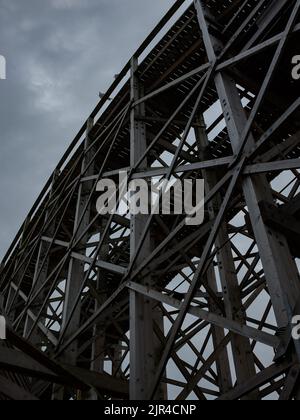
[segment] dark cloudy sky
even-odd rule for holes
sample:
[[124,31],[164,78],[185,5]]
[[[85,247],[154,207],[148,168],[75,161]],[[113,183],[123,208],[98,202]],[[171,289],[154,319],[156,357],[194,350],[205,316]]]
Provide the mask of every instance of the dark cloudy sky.
[[0,155],[0,260],[6,250],[40,190],[60,157],[95,105],[98,99],[98,92],[106,89],[134,51],[173,2],[172,0],[0,0],[0,54],[7,58],[7,81],[0,80],[0,120],[1,130]]

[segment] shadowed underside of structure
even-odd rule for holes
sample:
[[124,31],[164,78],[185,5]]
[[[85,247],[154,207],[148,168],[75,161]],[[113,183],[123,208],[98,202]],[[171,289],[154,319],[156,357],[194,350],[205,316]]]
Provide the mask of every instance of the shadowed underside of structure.
[[[299,306],[300,175],[299,82],[292,79],[292,57],[297,54],[300,0],[198,0],[194,2],[178,0],[131,59],[92,113],[61,160],[24,223],[2,263],[0,277],[1,310],[8,323],[8,337],[0,346],[0,399],[91,399],[217,399],[226,400],[249,399],[300,399],[299,376],[299,342],[292,340],[291,321]],[[96,212],[97,182],[105,177],[118,182],[119,170],[126,170],[130,179],[206,179],[205,220],[201,226],[186,226],[185,216],[132,216],[121,214],[102,216]]]

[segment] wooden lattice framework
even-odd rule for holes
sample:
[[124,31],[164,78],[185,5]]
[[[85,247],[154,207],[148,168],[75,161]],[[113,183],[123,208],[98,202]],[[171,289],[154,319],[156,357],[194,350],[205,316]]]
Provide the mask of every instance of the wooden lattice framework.
[[[291,322],[299,307],[300,207],[300,182],[299,81],[293,81],[291,61],[297,50],[300,26],[299,13],[300,0],[199,0],[191,1],[178,0],[126,65],[85,123],[58,165],[25,221],[2,263],[0,275],[1,310],[8,323],[8,338],[0,347],[0,399],[219,399],[224,400],[278,398],[285,400],[299,398],[299,342],[292,339]],[[103,178],[118,180],[118,172],[125,169],[131,179],[149,179],[153,177],[204,178],[206,185],[205,223],[200,226],[186,226],[184,216],[101,216],[96,212],[97,182]]]

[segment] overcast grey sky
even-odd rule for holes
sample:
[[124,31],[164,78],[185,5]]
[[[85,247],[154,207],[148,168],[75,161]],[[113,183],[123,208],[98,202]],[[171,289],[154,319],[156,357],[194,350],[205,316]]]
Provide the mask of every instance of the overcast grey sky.
[[98,99],[98,92],[106,89],[134,51],[149,33],[158,20],[172,4],[173,0],[0,0],[0,54],[7,58],[7,81],[0,80],[0,120],[1,130],[0,153],[0,259],[1,259],[36,197],[64,151],[95,105]]

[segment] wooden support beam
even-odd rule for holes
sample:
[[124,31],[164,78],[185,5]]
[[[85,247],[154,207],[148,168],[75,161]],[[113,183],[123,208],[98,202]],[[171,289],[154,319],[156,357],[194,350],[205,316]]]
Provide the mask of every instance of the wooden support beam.
[[[206,311],[198,308],[195,306],[190,306],[187,312],[201,319],[209,322],[221,328],[226,329],[243,337],[246,337],[276,349],[280,345],[280,341],[277,337],[260,331],[254,328],[243,325],[237,322]],[[150,298],[180,310],[182,302],[171,297],[144,286],[129,282],[127,285],[128,288]]]
[[296,257],[300,257],[300,251],[298,245],[300,241],[300,221],[295,217],[285,210],[285,206],[278,207],[274,205],[264,201],[259,204],[260,206],[261,214],[265,224],[276,231],[281,233],[287,240],[290,246],[292,254]]
[[250,393],[254,390],[259,388],[265,385],[275,379],[285,374],[290,369],[293,364],[290,362],[284,362],[286,363],[275,365],[277,364],[271,366],[255,376],[255,377],[250,379],[243,384],[240,385],[226,394],[222,396],[217,400],[221,401],[232,401],[237,400]]
[[10,399],[12,400],[19,401],[38,401],[39,399],[34,395],[27,390],[13,382],[9,379],[4,377],[5,376],[0,375],[0,392]]

